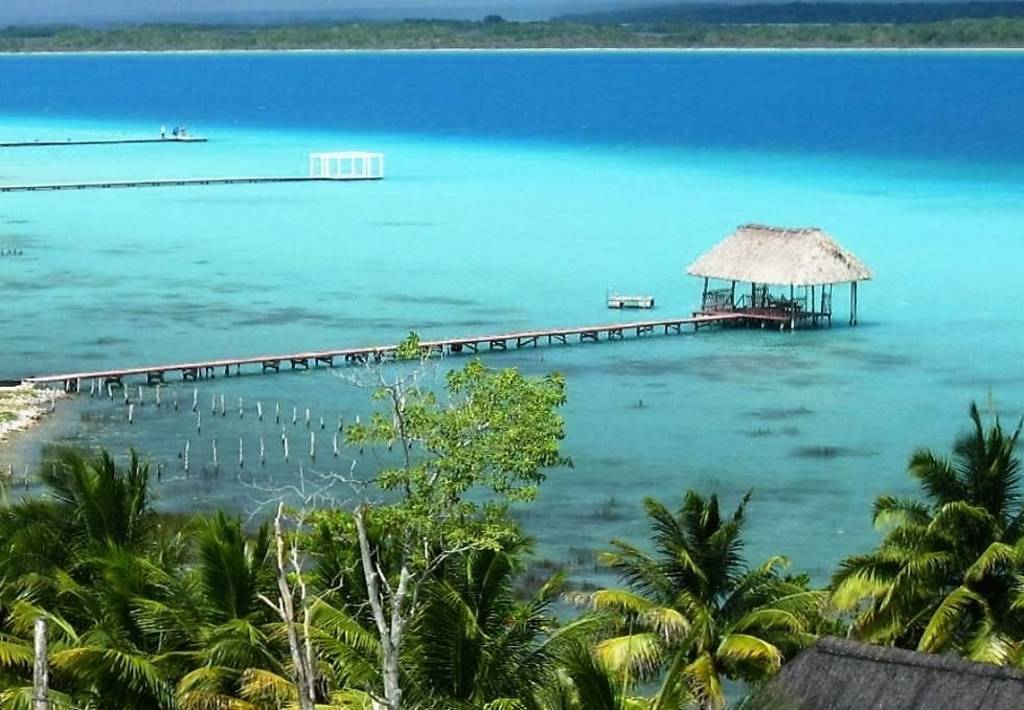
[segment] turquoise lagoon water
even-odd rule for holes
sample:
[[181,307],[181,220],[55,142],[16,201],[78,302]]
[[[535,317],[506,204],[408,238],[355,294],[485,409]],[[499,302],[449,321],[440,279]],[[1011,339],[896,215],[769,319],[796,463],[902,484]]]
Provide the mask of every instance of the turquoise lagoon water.
[[[569,384],[567,451],[576,467],[552,473],[537,503],[520,511],[542,554],[592,575],[588,554],[613,538],[642,536],[641,500],[651,494],[674,503],[688,486],[721,493],[730,504],[752,488],[750,557],[781,553],[821,581],[840,557],[871,545],[870,503],[877,494],[913,491],[903,469],[915,446],[948,447],[974,398],[1011,419],[1024,412],[1020,275],[1024,254],[1024,136],[1024,54],[634,53],[455,54],[1,57],[0,140],[150,134],[181,121],[212,139],[209,144],[9,149],[0,152],[2,182],[250,174],[303,174],[309,150],[364,149],[386,152],[389,176],[381,183],[230,186],[0,195],[0,246],[22,249],[23,256],[0,258],[0,379],[38,373],[392,342],[413,329],[428,337],[612,321],[623,317],[604,308],[605,289],[655,294],[658,317],[689,313],[699,298],[700,284],[682,275],[685,265],[742,222],[823,226],[861,256],[877,274],[861,291],[861,326],[798,332],[736,331],[495,354],[488,364],[565,373]],[[30,466],[47,440],[137,448],[164,466],[159,504],[175,511],[225,506],[249,512],[265,494],[253,487],[283,486],[303,468],[371,471],[379,460],[371,451],[329,456],[334,423],[368,413],[367,395],[331,371],[201,381],[202,435],[195,432],[191,384],[164,387],[159,411],[149,390],[130,427],[121,404],[85,397],[60,404],[56,415],[0,452],[0,465]],[[293,455],[284,463],[272,414],[279,404]],[[308,459],[307,406],[319,439],[317,460]],[[185,479],[178,454],[189,439],[193,472]],[[224,395],[228,416],[211,415],[211,401]],[[267,466],[255,466],[260,436],[267,442]],[[220,446],[220,473],[210,471],[214,437]],[[237,468],[238,437],[243,439],[247,467]],[[836,290],[836,311],[845,313],[847,293]],[[268,415],[256,421],[256,400]]]

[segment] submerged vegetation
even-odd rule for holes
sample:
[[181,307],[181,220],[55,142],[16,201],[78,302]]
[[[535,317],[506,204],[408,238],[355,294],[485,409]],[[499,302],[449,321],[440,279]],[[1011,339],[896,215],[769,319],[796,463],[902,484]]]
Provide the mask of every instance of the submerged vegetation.
[[493,372],[475,360],[448,375],[441,392],[421,387],[418,339],[410,335],[398,352],[412,362],[389,379],[380,371],[372,391],[380,413],[345,430],[350,442],[379,451],[372,484],[338,474],[333,481],[352,495],[294,489],[286,507],[284,490],[261,522],[249,524],[225,511],[184,519],[163,517],[153,509],[148,464],[134,453],[121,462],[107,453],[62,448],[50,451],[39,471],[45,494],[2,504],[0,519],[0,707],[31,708],[35,626],[41,618],[48,628],[49,700],[53,708],[174,708],[179,710],[301,708],[540,710],[724,708],[729,681],[754,690],[820,636],[837,635],[933,653],[954,652],[976,661],[1024,667],[1024,519],[1016,445],[1021,428],[1007,431],[971,406],[971,430],[956,441],[950,458],[923,449],[912,456],[908,472],[922,486],[921,498],[879,497],[872,514],[885,535],[876,550],[844,560],[827,586],[819,588],[780,556],[749,564],[742,553],[749,493],[730,511],[714,496],[686,490],[677,508],[647,498],[649,540],[613,540],[596,562],[619,577],[622,587],[573,592],[563,572],[526,579],[531,546],[509,513],[509,503],[528,504],[550,471],[569,465],[559,450],[566,383],[558,376],[529,378],[512,369]]
[[356,22],[271,26],[148,25],[106,28],[88,28],[71,26],[13,27],[0,31],[0,52],[97,51],[277,50],[299,49],[322,50],[444,49],[615,48],[791,48],[814,47],[838,48],[965,47],[1024,47],[1024,18],[995,16],[923,21],[878,21],[778,22],[770,20],[743,22],[672,19],[623,24],[594,21],[566,21],[511,22],[494,17],[479,21],[409,20],[398,22]]

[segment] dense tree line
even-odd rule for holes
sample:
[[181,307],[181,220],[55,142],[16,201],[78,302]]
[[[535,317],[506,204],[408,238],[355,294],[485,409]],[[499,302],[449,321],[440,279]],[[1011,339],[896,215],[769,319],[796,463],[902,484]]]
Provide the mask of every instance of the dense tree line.
[[630,24],[648,27],[685,24],[832,24],[927,23],[963,19],[1024,18],[1024,5],[1017,1],[1000,1],[958,2],[799,2],[726,4],[706,3],[689,3],[568,15],[557,19],[587,24]]
[[1011,17],[899,23],[865,22],[842,22],[825,24],[676,22],[634,26],[567,22],[511,22],[491,20],[482,22],[408,21],[393,23],[356,23],[266,27],[174,25],[153,25],[99,29],[74,27],[10,28],[0,31],[0,52],[88,51],[257,50],[311,49],[316,50],[352,49],[363,50],[467,48],[512,49],[543,48],[746,48],[857,47],[880,48],[923,47],[1024,47],[1024,19]]
[[[507,510],[509,502],[529,502],[549,471],[569,464],[559,451],[565,383],[559,377],[527,378],[513,369],[491,372],[477,361],[449,374],[442,392],[422,388],[418,367],[379,379],[372,392],[378,413],[345,432],[350,442],[382,452],[371,486],[344,477],[336,481],[364,493],[343,502],[320,489],[291,499],[254,527],[225,512],[179,520],[154,511],[147,463],[134,455],[120,462],[104,451],[54,450],[39,467],[45,494],[0,505],[0,707],[31,708],[34,623],[43,618],[49,627],[50,701],[53,708],[300,709],[322,708],[532,710],[723,708],[728,680],[753,691],[821,635],[840,635],[928,652],[952,652],[987,663],[1024,666],[1024,519],[1016,445],[1021,428],[1009,431],[971,407],[971,426],[946,457],[923,449],[912,454],[908,471],[922,489],[918,498],[878,497],[872,515],[884,537],[876,549],[844,560],[826,587],[819,588],[780,557],[748,562],[743,552],[749,494],[729,509],[715,496],[687,490],[676,506],[647,498],[648,540],[612,540],[598,561],[621,579],[620,587],[576,592],[559,573],[523,593],[520,583],[531,548]],[[398,352],[414,360],[421,348],[413,337]],[[555,611],[561,601],[577,611],[569,619]],[[370,488],[387,496],[374,504],[365,494]]]

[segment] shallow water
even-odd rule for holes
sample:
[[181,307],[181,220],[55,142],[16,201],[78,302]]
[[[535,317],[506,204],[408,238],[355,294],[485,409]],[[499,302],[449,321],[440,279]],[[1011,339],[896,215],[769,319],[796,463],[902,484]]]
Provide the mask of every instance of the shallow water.
[[[655,294],[660,317],[690,312],[701,285],[683,275],[684,266],[742,222],[824,226],[875,270],[876,279],[860,289],[861,327],[845,327],[846,292],[837,288],[835,328],[801,332],[733,331],[495,354],[489,364],[565,373],[569,383],[567,451],[576,467],[551,473],[538,502],[520,511],[542,554],[589,570],[589,553],[612,538],[642,535],[641,498],[678,499],[688,486],[721,492],[731,504],[752,487],[750,556],[784,553],[820,581],[840,557],[871,545],[870,502],[881,493],[911,491],[903,466],[915,446],[949,447],[972,397],[1015,419],[1024,409],[1022,314],[1015,293],[1022,261],[1024,54],[499,53],[0,58],[5,85],[0,126],[1,139],[151,134],[182,119],[210,144],[11,149],[0,152],[0,182],[305,172],[308,151],[345,148],[383,150],[389,175],[382,183],[231,186],[0,195],[0,245],[24,252],[0,261],[0,379],[36,373],[394,342],[413,329],[428,337],[605,322],[623,317],[604,308],[605,289]],[[355,450],[330,457],[330,438],[339,416],[367,415],[366,392],[323,370],[200,382],[202,434],[195,431],[191,384],[164,387],[159,411],[149,390],[129,427],[121,403],[83,397],[67,404],[32,437],[18,437],[0,456],[21,470],[44,441],[62,438],[124,450],[132,444],[164,465],[160,505],[177,511],[220,505],[251,509],[267,487],[296,479],[297,469],[347,469]],[[278,402],[292,449],[286,465],[272,413]],[[318,438],[316,461],[308,461],[307,406]],[[179,456],[188,438],[192,472],[185,480]],[[220,472],[211,472],[212,439],[219,441]],[[267,466],[256,466],[260,435],[268,448]],[[237,468],[238,437],[242,437],[246,468]],[[367,454],[358,469],[371,471],[376,459]]]

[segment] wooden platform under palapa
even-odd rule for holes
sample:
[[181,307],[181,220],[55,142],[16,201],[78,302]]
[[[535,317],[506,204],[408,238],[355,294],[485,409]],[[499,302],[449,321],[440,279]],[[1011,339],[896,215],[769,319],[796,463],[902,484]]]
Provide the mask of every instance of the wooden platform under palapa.
[[735,313],[783,316],[791,329],[806,325],[832,324],[833,285],[850,283],[850,325],[857,324],[858,282],[873,278],[871,270],[855,255],[842,247],[832,236],[818,228],[789,228],[751,224],[742,226],[687,268],[687,274],[705,278],[699,315]]

